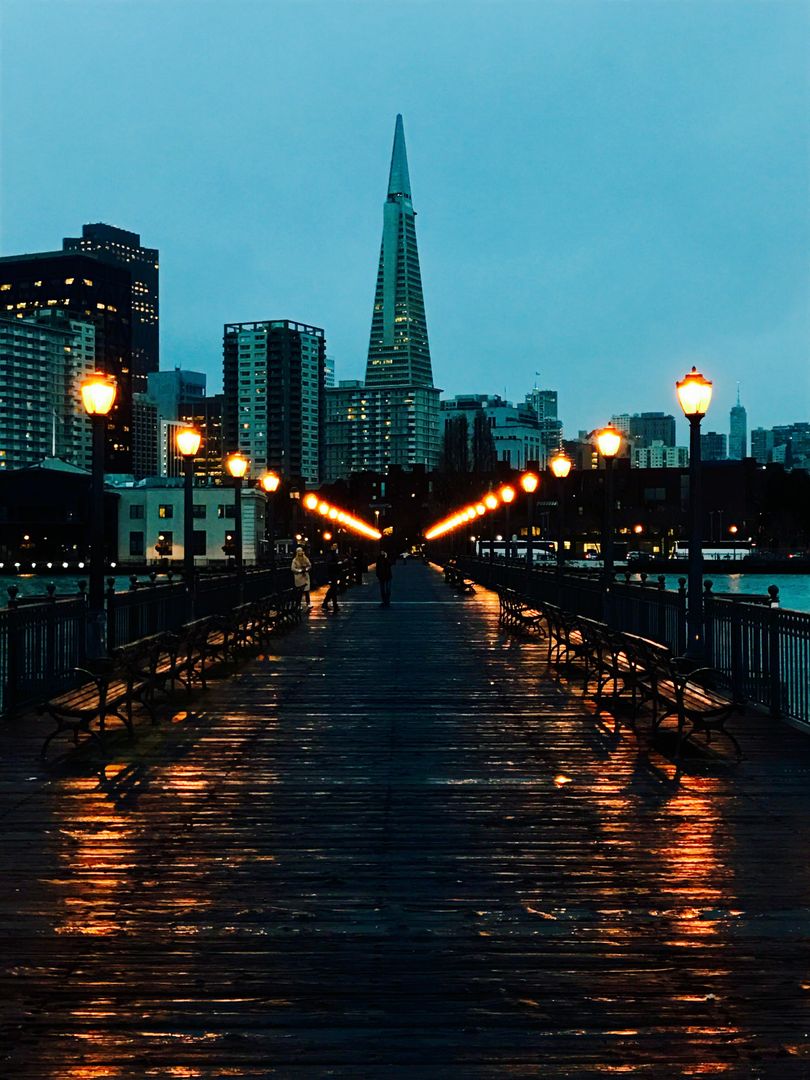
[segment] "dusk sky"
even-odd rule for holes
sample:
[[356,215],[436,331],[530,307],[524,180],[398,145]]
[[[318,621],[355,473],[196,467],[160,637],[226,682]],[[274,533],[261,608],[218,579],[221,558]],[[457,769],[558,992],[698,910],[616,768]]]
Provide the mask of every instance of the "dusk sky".
[[715,401],[704,428],[725,431],[739,380],[751,427],[810,419],[810,137],[810,4],[803,2],[408,2],[114,2],[2,0],[2,255],[56,249],[85,222],[102,221],[136,231],[161,253],[161,365],[205,370],[212,391],[220,388],[223,323],[285,317],[322,326],[340,378],[363,378],[395,115],[404,115],[435,382],[447,392],[498,392],[516,400],[534,384],[558,389],[566,435],[604,422],[613,411],[677,410],[673,382],[694,362],[715,382]]

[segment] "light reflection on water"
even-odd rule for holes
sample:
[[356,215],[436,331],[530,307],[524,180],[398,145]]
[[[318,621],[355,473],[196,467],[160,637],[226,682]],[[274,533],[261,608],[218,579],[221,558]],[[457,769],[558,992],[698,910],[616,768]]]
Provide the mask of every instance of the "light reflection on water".
[[[780,607],[787,609],[810,612],[810,574],[726,574],[709,572],[704,575],[704,581],[712,581],[712,592],[719,594],[728,593],[741,596],[746,595],[753,595],[757,597],[768,597],[767,586],[776,585],[779,590]],[[685,565],[682,573],[665,575],[665,588],[673,590],[678,590],[678,578],[687,576]],[[652,573],[648,578],[648,584],[655,585],[658,576]],[[634,576],[632,580],[636,582],[638,578]]]

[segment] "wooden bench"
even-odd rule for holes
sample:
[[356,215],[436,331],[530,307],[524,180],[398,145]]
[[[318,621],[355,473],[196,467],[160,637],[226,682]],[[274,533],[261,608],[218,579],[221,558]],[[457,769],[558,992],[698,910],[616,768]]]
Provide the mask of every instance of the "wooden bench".
[[[94,671],[77,667],[76,673],[85,680],[75,689],[67,691],[41,704],[38,709],[40,715],[49,714],[56,722],[56,728],[45,738],[41,751],[41,758],[45,758],[49,745],[55,737],[65,732],[72,733],[74,746],[78,746],[80,733],[92,737],[103,750],[103,739],[108,719],[114,717],[124,725],[132,737],[133,731],[131,711],[128,707],[132,694],[140,692],[141,687],[132,683],[127,672],[121,666],[112,662]],[[94,722],[98,722],[98,731],[93,728]]]
[[473,581],[465,576],[458,568],[454,561],[452,560],[445,565],[444,571],[445,581],[460,592],[464,594],[471,595],[475,595],[475,589]]
[[498,594],[499,598],[499,617],[501,622],[507,625],[538,632],[542,635],[546,635],[544,625],[547,621],[546,616],[541,608],[533,606],[526,600],[512,590],[506,589],[501,589]]

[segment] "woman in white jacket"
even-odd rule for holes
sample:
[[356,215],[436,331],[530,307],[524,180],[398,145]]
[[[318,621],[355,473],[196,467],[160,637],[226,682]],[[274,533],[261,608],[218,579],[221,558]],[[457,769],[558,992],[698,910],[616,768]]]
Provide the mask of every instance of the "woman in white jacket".
[[310,595],[311,582],[310,578],[311,562],[304,552],[303,548],[299,546],[296,551],[291,563],[291,568],[294,578],[294,585],[299,591],[299,603],[302,598],[307,608],[311,608]]

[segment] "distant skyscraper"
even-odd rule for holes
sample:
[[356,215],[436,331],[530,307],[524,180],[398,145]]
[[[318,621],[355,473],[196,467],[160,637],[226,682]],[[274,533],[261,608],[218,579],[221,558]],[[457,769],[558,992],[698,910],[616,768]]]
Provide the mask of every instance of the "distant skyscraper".
[[146,391],[146,377],[149,372],[156,372],[159,368],[159,250],[141,246],[139,234],[101,223],[83,224],[81,238],[63,238],[63,251],[87,252],[108,263],[125,267],[131,275],[132,287],[132,359],[133,393]]
[[206,374],[178,368],[172,370],[158,371],[149,373],[147,381],[147,392],[149,400],[156,406],[158,419],[174,420],[183,419],[193,412],[195,408],[206,396]]
[[250,458],[253,475],[272,468],[286,478],[300,479],[314,486],[321,480],[320,456],[323,419],[323,396],[325,341],[323,329],[286,320],[227,324],[224,333],[223,392],[224,397],[223,432],[226,453],[238,449]]
[[728,446],[728,455],[730,459],[741,460],[748,456],[747,447],[747,415],[746,410],[740,403],[740,392],[738,383],[736,405],[730,409],[730,430]]
[[327,389],[335,387],[335,357],[327,355],[325,358],[324,369],[324,385]]
[[433,386],[432,370],[421,278],[402,116],[397,115],[387,195],[384,211],[383,231],[371,328],[366,377],[366,386]]
[[727,460],[727,442],[725,433],[709,432],[705,432],[700,434],[701,452],[701,456],[704,461],[714,461]]
[[72,319],[92,322],[94,329],[95,367],[117,378],[118,394],[106,425],[105,450],[105,468],[108,473],[129,474],[132,468],[132,279],[129,270],[101,259],[94,253],[56,251],[0,258],[0,314],[23,320],[41,310],[56,308],[63,310]]
[[558,419],[558,392],[554,390],[542,390],[535,387],[526,395],[526,404],[534,410],[539,420]]

